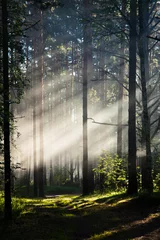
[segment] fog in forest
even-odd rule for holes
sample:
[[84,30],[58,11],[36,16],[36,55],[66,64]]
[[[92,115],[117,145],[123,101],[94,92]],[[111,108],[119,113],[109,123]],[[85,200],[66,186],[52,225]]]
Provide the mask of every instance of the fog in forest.
[[[65,93],[61,87],[55,87],[52,89],[50,85],[46,86],[44,79],[43,100],[43,135],[40,136],[40,121],[39,114],[41,101],[40,103],[41,86],[37,86],[34,92],[29,88],[26,95],[23,99],[18,107],[20,110],[15,111],[15,121],[16,129],[14,132],[14,143],[12,148],[13,164],[21,163],[21,167],[25,169],[29,166],[33,172],[33,159],[34,153],[36,153],[37,163],[39,158],[41,136],[43,139],[44,162],[48,169],[52,160],[53,167],[60,164],[63,168],[68,161],[68,169],[70,165],[71,160],[75,166],[76,164],[77,158],[82,166],[82,135],[83,131],[82,126],[82,96],[81,83],[76,83],[71,75],[68,79],[60,77],[60,81],[73,81],[73,86],[78,85],[77,93],[72,96],[68,99],[63,100]],[[115,154],[117,150],[117,125],[118,103],[116,102],[104,108],[100,102],[97,107],[91,102],[95,100],[88,97],[88,141],[89,161],[93,161],[102,153],[102,149]],[[33,95],[36,99],[36,137],[33,134],[33,111],[31,103]],[[122,120],[123,124],[127,125],[128,117],[128,109],[127,111],[128,102],[126,99],[123,104],[123,118]],[[124,125],[123,129],[124,137],[123,151],[127,153],[127,131],[128,127]],[[97,92],[101,86],[100,84],[96,84]],[[54,76],[52,80],[50,78],[48,82],[54,82]],[[34,147],[34,136],[37,145]],[[60,102],[60,97],[63,101]],[[109,124],[116,124],[113,126]]]
[[[41,185],[47,186],[72,184],[82,188],[82,183],[89,181],[98,185],[102,181],[104,185],[119,188],[118,184],[106,183],[109,178],[106,174],[106,181],[103,174],[114,173],[114,183],[120,181],[122,189],[128,186],[134,171],[134,180],[141,183],[148,178],[152,181],[152,169],[156,180],[160,165],[159,160],[160,152],[159,143],[160,115],[160,107],[159,93],[160,89],[159,72],[160,60],[158,35],[159,31],[158,23],[159,1],[150,3],[146,9],[149,13],[145,15],[141,5],[137,4],[134,17],[129,2],[119,1],[120,7],[113,1],[86,1],[72,0],[62,1],[27,1],[23,4],[16,1],[14,6],[9,5],[8,30],[8,76],[9,82],[8,99],[3,102],[9,102],[8,112],[11,149],[5,151],[11,153],[12,179],[14,186],[24,186],[35,190],[39,188],[40,195],[44,197],[44,191],[40,191]],[[0,98],[0,110],[4,108],[2,98]],[[0,126],[1,136],[4,128]],[[16,11],[21,12],[18,18]],[[0,121],[3,122],[3,116],[0,116]],[[0,135],[2,144],[4,140]],[[104,173],[100,172],[104,167]],[[140,174],[144,175],[141,180]],[[146,16],[149,18],[143,21]],[[0,34],[4,33],[0,30]]]

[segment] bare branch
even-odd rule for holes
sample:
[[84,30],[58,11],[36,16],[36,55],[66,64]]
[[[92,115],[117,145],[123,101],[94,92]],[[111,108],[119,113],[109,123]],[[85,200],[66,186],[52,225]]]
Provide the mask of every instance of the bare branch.
[[153,121],[150,125],[151,126],[158,121],[159,121],[159,118],[157,118],[157,119]]
[[40,20],[36,21],[35,23],[24,29],[22,29],[22,31],[26,31],[32,28],[40,22]]
[[158,99],[148,107],[148,109],[152,108],[152,107],[158,103],[159,103],[159,99]]
[[159,38],[156,36],[157,37],[147,36],[148,38],[158,41],[160,41],[160,38]]
[[[114,126],[118,126],[118,124],[114,123],[108,123],[98,122],[96,121],[92,118],[88,118],[88,120],[92,120],[92,124],[93,123],[101,125]],[[128,124],[121,124],[121,126],[128,126]]]

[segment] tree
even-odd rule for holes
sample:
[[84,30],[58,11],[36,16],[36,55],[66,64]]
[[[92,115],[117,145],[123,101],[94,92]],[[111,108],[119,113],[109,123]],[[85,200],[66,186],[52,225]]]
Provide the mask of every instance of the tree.
[[8,43],[9,39],[8,32],[8,12],[7,8],[8,4],[7,0],[2,0],[2,15],[3,35],[3,44],[2,42],[3,48],[3,104],[4,110],[3,108],[4,122],[3,128],[4,134],[4,156],[5,176],[5,210],[4,208],[5,214],[5,219],[9,221],[12,217],[11,193],[11,168],[10,147],[10,107],[9,103],[10,101],[9,94],[10,96],[9,87],[9,75],[8,68],[9,70],[8,51]]
[[88,95],[88,82],[90,74],[89,73],[89,65],[90,55],[91,37],[90,30],[91,32],[90,25],[90,20],[89,16],[90,12],[89,11],[90,5],[90,1],[89,0],[85,0],[83,1],[84,11],[84,35],[83,34],[84,38],[83,57],[83,195],[85,195],[89,194],[88,174],[88,128],[87,124],[88,118],[88,99],[87,101]]
[[39,195],[40,197],[44,197],[44,181],[45,175],[44,170],[45,172],[44,163],[44,147],[43,124],[43,118],[44,110],[43,112],[44,92],[44,82],[43,77],[44,79],[43,72],[44,71],[43,64],[44,64],[43,61],[43,13],[41,10],[40,13],[41,24],[40,33],[40,52],[39,61],[40,79],[40,108],[39,112],[40,122],[40,158],[38,172],[38,177],[39,191]]
[[128,145],[128,176],[129,180],[128,187],[128,194],[132,194],[137,193],[137,184],[136,163],[136,46],[137,34],[136,30],[137,22],[137,1],[135,0],[130,0],[130,24],[129,45],[129,114]]
[[[87,85],[88,77],[87,71],[88,69],[88,57],[87,53],[88,49],[87,38],[87,25],[88,24],[84,23],[84,47],[83,52],[84,50],[83,69],[83,195],[87,195],[89,193],[88,186],[88,135],[87,130],[88,132],[87,121],[87,91],[88,93],[87,89],[88,83]],[[88,0],[85,0],[83,1],[84,7],[85,18],[88,18],[87,14],[88,12],[89,3]]]
[[147,86],[146,86],[149,81],[149,61],[148,56],[149,52],[148,45],[148,38],[147,38],[149,30],[149,1],[143,0],[139,0],[139,45],[140,67],[141,76],[142,96],[142,104],[143,108],[142,113],[142,149],[145,153],[142,159],[142,186],[143,190],[147,190],[148,192],[152,192],[153,190],[152,169],[152,163],[151,148],[150,127],[150,119],[148,111],[148,101]]
[[37,197],[38,195],[38,180],[37,163],[37,154],[36,149],[37,144],[36,137],[37,133],[36,128],[37,123],[36,120],[36,88],[36,74],[35,76],[36,68],[36,40],[34,36],[33,43],[33,47],[34,51],[32,73],[32,88],[33,106],[33,159],[34,165],[33,169],[34,181],[34,197]]
[[[125,39],[124,34],[125,28],[125,24],[123,21],[122,26],[122,31],[120,39],[120,54],[121,54],[120,58],[120,62],[119,79],[120,83],[118,89],[118,119],[117,136],[117,153],[120,158],[122,157],[122,132],[123,128],[122,126],[123,108],[123,86],[125,74],[125,62],[124,58],[125,52]],[[122,0],[122,12],[125,16],[126,6],[126,0]]]

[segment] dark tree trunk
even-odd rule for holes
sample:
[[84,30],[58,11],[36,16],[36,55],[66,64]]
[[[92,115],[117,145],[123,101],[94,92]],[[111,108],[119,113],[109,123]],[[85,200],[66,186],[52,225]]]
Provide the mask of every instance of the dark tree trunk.
[[72,153],[70,153],[70,180],[72,184],[73,182],[74,177],[74,173],[73,164]]
[[34,186],[34,197],[37,197],[38,195],[38,182],[37,165],[37,151],[36,153],[37,148],[36,135],[37,135],[36,130],[36,99],[36,77],[34,73],[36,72],[36,46],[35,41],[36,41],[34,38],[34,61],[32,73],[32,88],[33,104],[33,170]]
[[[105,177],[104,172],[100,172],[99,178],[99,182],[100,192],[103,193],[105,189]],[[103,169],[104,165],[103,161],[101,164],[101,169]]]
[[51,156],[50,158],[50,164],[49,168],[50,166],[49,171],[49,185],[52,186],[53,182],[53,161]]
[[104,40],[101,40],[100,48],[100,52],[99,67],[100,67],[99,69],[100,75],[99,73],[100,87],[100,92],[99,92],[101,103],[102,108],[106,108],[106,86],[105,71],[105,45]]
[[129,181],[128,190],[128,194],[132,194],[137,193],[137,182],[136,161],[136,37],[137,33],[136,32],[137,12],[137,1],[135,0],[131,0],[130,3],[130,30],[129,51],[129,120],[128,141],[128,171]]
[[27,182],[27,196],[29,196],[30,192],[30,185],[31,171],[31,160],[30,156],[28,156],[28,160],[27,173],[27,180],[26,178]]
[[[50,97],[51,100],[50,105],[48,100],[48,108],[50,111],[50,113],[49,124],[51,124],[52,126],[54,118],[53,117],[54,104],[53,101],[53,93],[54,89],[53,86],[53,81],[51,77],[50,84],[51,84]],[[54,149],[51,152],[51,154],[49,164],[49,185],[52,186],[53,184],[53,169]],[[52,129],[52,134],[51,141],[53,144],[54,138],[54,132]],[[49,94],[48,97],[49,99]],[[50,125],[49,126],[50,128]],[[48,129],[49,131],[49,128]]]
[[80,166],[79,155],[77,158],[77,181],[80,182]]
[[149,14],[149,1],[143,0],[139,0],[139,32],[140,30],[139,37],[139,45],[140,67],[141,75],[142,97],[142,104],[143,108],[142,115],[142,149],[145,154],[142,159],[142,186],[143,190],[146,190],[151,193],[153,190],[152,167],[152,162],[150,136],[150,120],[148,110],[148,106],[147,108],[148,102],[147,89],[146,85],[149,80],[149,58],[148,53],[149,55],[148,42],[148,37],[147,39],[148,34]]
[[88,81],[89,75],[88,71],[89,67],[89,50],[91,42],[90,39],[90,23],[88,17],[89,19],[89,0],[83,0],[84,12],[84,33],[83,31],[84,36],[83,61],[83,195],[85,195],[89,194],[88,177],[88,126],[87,122],[88,116]]
[[9,65],[8,60],[8,25],[7,20],[8,16],[7,5],[7,0],[2,0],[2,14],[3,34],[3,43],[2,41],[3,47],[3,94],[4,114],[4,157],[5,177],[5,206],[4,211],[6,220],[10,220],[12,217],[11,192],[11,168],[10,163],[11,165],[10,154],[10,121],[9,100],[9,80],[8,69]]
[[94,175],[93,168],[93,164],[94,163],[90,162],[88,172],[88,176],[89,188],[89,192],[92,193],[94,192]]
[[41,48],[40,55],[40,63],[39,61],[40,67],[40,87],[40,109],[39,113],[40,117],[40,156],[39,167],[38,174],[39,192],[39,197],[44,197],[44,180],[45,176],[44,171],[44,142],[43,137],[44,139],[43,132],[43,109],[44,93],[44,89],[43,72],[43,26],[42,21],[43,17],[42,10],[40,14],[41,16],[41,22],[40,39],[40,44]]

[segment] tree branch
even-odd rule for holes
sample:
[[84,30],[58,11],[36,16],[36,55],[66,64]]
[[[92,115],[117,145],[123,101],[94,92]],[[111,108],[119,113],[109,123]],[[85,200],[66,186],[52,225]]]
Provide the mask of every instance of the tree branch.
[[[114,126],[118,126],[118,124],[114,123],[116,124],[112,123],[108,123],[98,122],[96,121],[92,118],[88,118],[88,120],[92,120],[92,124],[93,123],[101,125]],[[128,126],[128,124],[119,124],[122,126]]]

